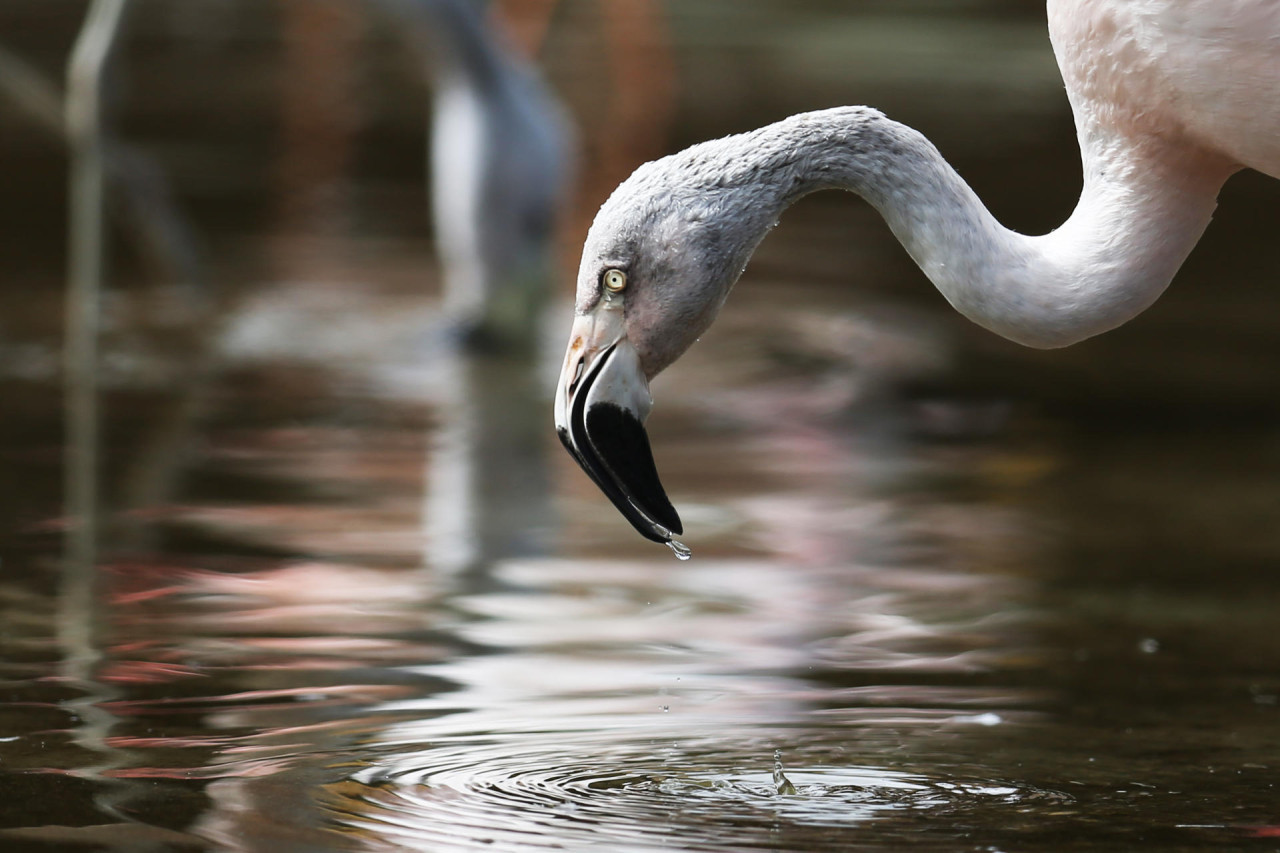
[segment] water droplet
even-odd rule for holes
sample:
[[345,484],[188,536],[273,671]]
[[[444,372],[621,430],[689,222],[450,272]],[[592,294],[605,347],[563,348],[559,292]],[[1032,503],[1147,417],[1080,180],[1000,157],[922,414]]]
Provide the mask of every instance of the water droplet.
[[686,561],[690,559],[692,555],[692,551],[689,547],[678,541],[672,539],[665,543],[673,552],[678,559],[682,561]]

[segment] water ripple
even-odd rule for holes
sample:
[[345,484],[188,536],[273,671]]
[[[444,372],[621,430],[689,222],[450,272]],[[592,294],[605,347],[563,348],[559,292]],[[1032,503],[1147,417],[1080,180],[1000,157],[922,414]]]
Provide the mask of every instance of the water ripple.
[[918,772],[856,764],[800,763],[785,768],[793,789],[781,794],[772,771],[772,753],[749,741],[727,751],[724,735],[671,743],[657,737],[605,738],[596,733],[581,732],[543,739],[477,736],[435,745],[414,755],[398,755],[395,768],[371,767],[326,788],[325,808],[333,825],[362,840],[362,849],[484,850],[505,849],[597,849],[606,842],[611,850],[689,849],[803,849],[859,826],[861,835],[875,830],[868,824],[933,810],[942,815],[984,807],[1007,808],[1043,800],[1068,801],[1065,795],[998,782],[935,778]]

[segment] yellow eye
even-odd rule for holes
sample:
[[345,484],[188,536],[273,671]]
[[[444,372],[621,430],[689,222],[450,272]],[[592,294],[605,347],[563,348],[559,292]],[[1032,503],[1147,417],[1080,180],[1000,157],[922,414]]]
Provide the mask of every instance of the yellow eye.
[[613,293],[620,293],[626,288],[627,282],[627,274],[622,270],[614,268],[606,270],[602,278],[604,287],[609,291]]

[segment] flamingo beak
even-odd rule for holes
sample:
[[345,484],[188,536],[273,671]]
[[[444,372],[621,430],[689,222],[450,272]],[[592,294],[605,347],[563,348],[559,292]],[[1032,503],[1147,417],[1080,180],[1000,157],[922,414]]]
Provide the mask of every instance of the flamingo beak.
[[653,403],[637,351],[626,336],[620,300],[602,299],[591,312],[576,316],[571,332],[569,345],[556,393],[555,414],[557,433],[569,453],[642,536],[659,543],[670,543],[674,535],[682,532],[682,525],[659,480],[644,424]]

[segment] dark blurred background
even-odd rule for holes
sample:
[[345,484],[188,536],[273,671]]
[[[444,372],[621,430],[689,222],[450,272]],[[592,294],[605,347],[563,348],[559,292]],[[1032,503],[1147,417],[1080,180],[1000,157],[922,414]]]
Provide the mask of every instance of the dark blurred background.
[[[156,415],[159,400],[189,380],[184,355],[229,323],[244,333],[229,338],[258,353],[275,348],[333,365],[368,354],[384,333],[345,328],[334,319],[366,314],[374,329],[388,317],[429,319],[441,280],[427,208],[426,146],[432,88],[422,54],[380,4],[348,0],[134,0],[129,6],[108,91],[109,126],[137,157],[137,177],[180,221],[178,255],[161,256],[119,203],[110,220],[103,371],[117,448]],[[636,164],[696,141],[753,127],[796,111],[853,103],[872,104],[931,137],[1003,222],[1020,231],[1044,232],[1066,218],[1081,179],[1071,118],[1049,46],[1042,5],[1011,0],[842,2],[818,0],[507,1],[490,10],[515,49],[533,59],[568,109],[576,134],[576,190],[563,222],[558,296],[568,299],[582,235],[600,201]],[[1235,434],[1272,435],[1280,403],[1276,225],[1280,186],[1249,172],[1228,182],[1216,220],[1166,295],[1154,308],[1122,329],[1063,351],[1035,352],[1003,341],[963,321],[935,293],[870,208],[854,197],[832,192],[809,197],[789,212],[750,265],[723,323],[767,324],[771,301],[835,292],[850,311],[907,317],[926,339],[946,341],[945,366],[911,378],[945,394],[1004,400],[1071,426],[1084,454],[1091,434],[1125,429],[1205,431],[1205,460],[1220,456]],[[72,0],[2,0],[0,43],[8,57],[0,106],[0,247],[0,380],[5,390],[0,440],[58,435],[61,419],[58,384],[66,262],[67,160],[55,113],[68,54],[88,5]],[[57,503],[55,480],[43,479],[13,505],[19,518],[38,518]],[[289,296],[258,312],[254,300],[284,285]],[[731,352],[730,337],[713,329],[703,347]],[[778,280],[806,283],[792,298],[770,290]],[[1185,495],[1198,464],[1180,455],[1191,470],[1172,487]],[[234,357],[220,368],[222,390],[234,386]],[[26,480],[24,460],[9,461],[13,481]]]
[[[579,189],[564,241],[564,291],[569,291],[576,243],[602,197],[639,162],[705,138],[749,128],[793,112],[839,104],[870,103],[930,135],[1004,223],[1032,233],[1050,229],[1068,214],[1080,183],[1071,120],[1047,40],[1040,4],[1013,2],[768,2],[764,0],[685,0],[680,3],[513,0],[494,10],[539,64],[570,110],[579,135]],[[113,126],[162,175],[198,243],[211,286],[234,293],[270,275],[360,276],[431,288],[435,277],[425,202],[424,148],[429,90],[418,55],[377,3],[327,1],[134,0],[128,14],[110,96]],[[955,329],[967,349],[1019,369],[1000,373],[1022,393],[1124,404],[1138,399],[1180,409],[1271,410],[1278,404],[1273,282],[1280,262],[1269,248],[1278,194],[1273,181],[1245,173],[1229,182],[1215,223],[1164,300],[1124,331],[1061,353],[1029,353],[1001,343],[953,318],[862,202],[830,193],[807,201],[824,234],[804,257],[784,259],[814,277],[910,303]],[[66,211],[65,151],[49,126],[14,103],[12,90],[0,103],[0,152],[6,177],[1,213],[4,311],[0,339],[12,372],[15,348],[57,335]],[[87,4],[70,0],[5,0],[0,6],[0,45],[61,88],[66,59]],[[121,290],[167,284],[116,223],[111,284]],[[755,267],[777,262],[767,244]]]

